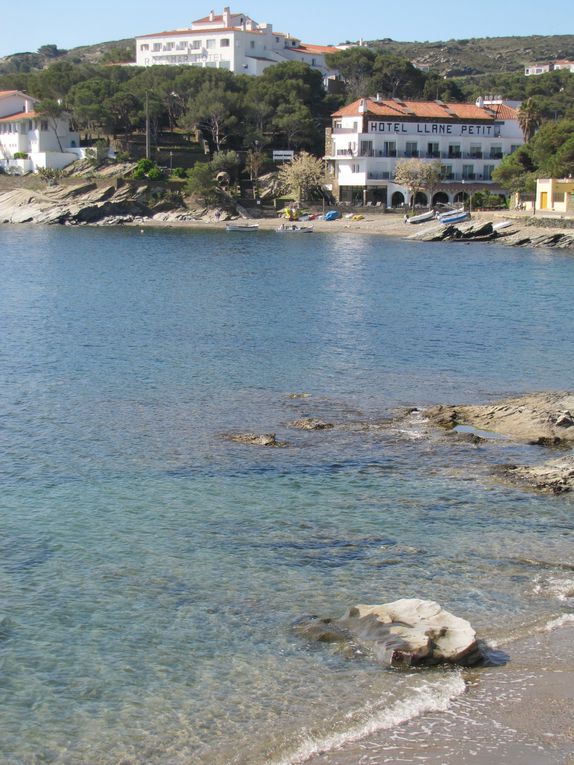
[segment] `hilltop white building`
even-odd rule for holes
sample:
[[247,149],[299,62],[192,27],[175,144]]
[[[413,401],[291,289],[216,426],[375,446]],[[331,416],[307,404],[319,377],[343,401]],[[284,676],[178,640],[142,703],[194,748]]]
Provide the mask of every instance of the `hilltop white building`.
[[[0,91],[0,166],[4,171],[18,173],[33,172],[40,168],[60,169],[78,159],[80,142],[78,133],[72,130],[68,119],[64,116],[56,119],[52,119],[36,111],[38,100],[20,91]],[[26,154],[27,158],[14,158],[14,154]]]
[[494,193],[504,194],[492,181],[492,173],[501,160],[524,143],[516,109],[499,101],[479,99],[476,104],[370,99],[361,99],[332,114],[332,127],[326,130],[326,161],[334,195],[339,201],[363,204],[378,203],[386,207],[398,207],[411,202],[410,191],[394,181],[395,168],[399,159],[414,158],[441,162],[443,181],[430,200],[424,192],[417,194],[417,204],[457,203],[478,190],[488,189]]
[[524,72],[526,76],[540,75],[557,70],[566,70],[574,73],[574,61],[570,60],[557,60],[550,62],[534,63],[526,65]]
[[156,65],[188,65],[228,70],[236,74],[260,75],[269,66],[288,61],[301,61],[320,71],[325,79],[336,75],[326,66],[325,54],[337,52],[335,47],[304,44],[301,40],[290,35],[274,31],[271,23],[259,24],[244,13],[232,13],[227,6],[221,15],[217,15],[212,11],[208,16],[192,22],[191,27],[136,37],[136,65],[146,67]]

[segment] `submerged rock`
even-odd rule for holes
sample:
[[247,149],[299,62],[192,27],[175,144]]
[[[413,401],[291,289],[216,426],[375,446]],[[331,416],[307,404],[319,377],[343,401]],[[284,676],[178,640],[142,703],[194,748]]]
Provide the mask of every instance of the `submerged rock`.
[[302,418],[291,422],[288,426],[303,430],[320,430],[331,429],[335,426],[331,423],[323,421],[317,418],[310,417],[308,418]]
[[340,619],[322,619],[318,617],[305,617],[294,626],[295,631],[300,635],[316,641],[341,643],[344,649],[367,654],[385,666],[406,667],[418,665],[431,666],[442,663],[450,663],[469,667],[484,659],[477,641],[476,634],[470,623],[447,612],[437,602],[418,599],[402,599],[385,605],[358,605],[353,607]]
[[529,466],[506,465],[495,468],[495,474],[512,483],[528,487],[540,491],[558,494],[571,492],[574,488],[574,456],[568,455],[539,465]]
[[226,437],[227,439],[235,442],[249,445],[253,445],[271,447],[284,447],[288,445],[287,442],[278,441],[275,434],[265,434],[243,433],[237,434],[228,434]]

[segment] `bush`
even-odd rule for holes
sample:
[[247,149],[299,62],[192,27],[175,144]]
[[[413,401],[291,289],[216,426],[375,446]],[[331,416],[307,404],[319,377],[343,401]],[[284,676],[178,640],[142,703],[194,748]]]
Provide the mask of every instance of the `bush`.
[[163,176],[163,174],[161,170],[156,166],[151,168],[147,174],[148,179],[151,180],[160,180]]
[[184,179],[188,176],[184,168],[180,167],[177,167],[173,169],[171,174],[175,177],[180,179]]
[[13,156],[14,159],[28,159],[29,157],[28,153],[24,152],[15,152]]

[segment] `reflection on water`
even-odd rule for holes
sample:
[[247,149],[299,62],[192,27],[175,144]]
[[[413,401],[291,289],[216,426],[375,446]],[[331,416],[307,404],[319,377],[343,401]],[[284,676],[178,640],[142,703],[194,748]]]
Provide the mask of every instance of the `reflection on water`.
[[[574,315],[566,311],[574,261],[489,246],[420,246],[370,237],[314,235],[297,241],[262,232],[248,241],[212,232],[104,230],[12,227],[0,229],[2,342],[0,348],[0,585],[4,597],[0,623],[2,729],[0,759],[10,765],[26,763],[248,763],[280,760],[314,742],[331,740],[415,709],[423,694],[433,709],[457,693],[459,681],[451,676],[385,673],[365,660],[350,662],[324,646],[309,646],[293,635],[289,626],[303,614],[337,615],[352,604],[415,596],[437,599],[492,638],[503,639],[516,625],[560,615],[569,605],[572,500],[525,493],[491,482],[489,464],[538,460],[540,449],[495,439],[478,447],[428,435],[418,420],[390,427],[388,419],[397,405],[481,400],[524,390],[568,387],[572,378]],[[288,449],[258,449],[229,442],[222,435],[232,431],[275,432]],[[294,431],[287,423],[313,415],[339,426],[319,432]]]

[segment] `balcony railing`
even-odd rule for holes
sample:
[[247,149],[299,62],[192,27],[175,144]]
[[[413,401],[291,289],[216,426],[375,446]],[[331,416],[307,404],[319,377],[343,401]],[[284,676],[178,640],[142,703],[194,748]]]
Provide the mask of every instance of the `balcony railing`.
[[488,159],[498,160],[511,153],[510,151],[499,153],[479,153],[462,152],[458,153],[409,151],[388,150],[386,151],[377,149],[367,150],[362,150],[358,153],[347,150],[337,149],[337,156],[352,156],[370,158],[408,158],[419,157],[429,159],[458,160],[473,160]]

